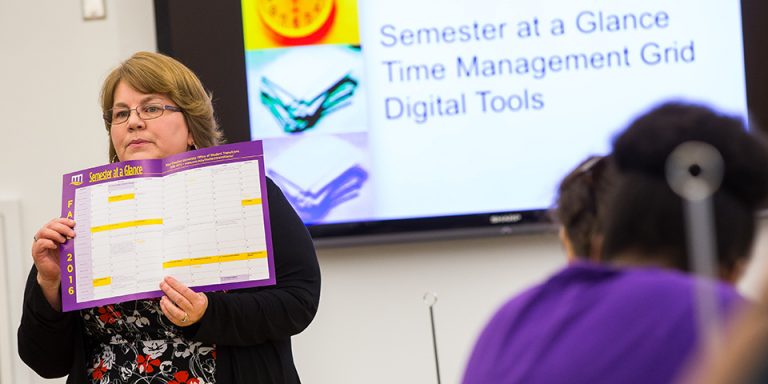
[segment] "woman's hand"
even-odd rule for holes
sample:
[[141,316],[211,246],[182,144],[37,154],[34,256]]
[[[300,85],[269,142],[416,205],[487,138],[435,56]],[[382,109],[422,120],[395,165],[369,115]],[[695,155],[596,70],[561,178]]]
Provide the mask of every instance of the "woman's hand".
[[165,294],[160,301],[160,307],[165,316],[174,324],[181,327],[185,327],[193,324],[197,322],[201,319],[207,308],[208,304],[208,300],[205,294],[195,292],[171,276],[165,278],[160,284],[160,288]]
[[55,218],[48,222],[36,232],[31,250],[33,261],[37,269],[37,279],[38,283],[41,287],[46,298],[53,308],[59,309],[61,302],[59,294],[60,280],[61,276],[59,258],[59,246],[68,240],[75,237],[75,233],[73,229],[75,225],[75,221],[67,218]]

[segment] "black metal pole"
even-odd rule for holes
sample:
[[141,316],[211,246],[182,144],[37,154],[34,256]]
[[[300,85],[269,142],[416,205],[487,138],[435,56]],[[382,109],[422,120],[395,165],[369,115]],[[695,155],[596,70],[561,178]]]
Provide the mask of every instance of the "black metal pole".
[[436,335],[434,319],[433,305],[430,305],[429,308],[431,324],[432,337],[433,341],[434,356],[435,360],[435,364],[437,379],[437,384],[441,384],[440,372],[438,354],[437,344],[436,339]]

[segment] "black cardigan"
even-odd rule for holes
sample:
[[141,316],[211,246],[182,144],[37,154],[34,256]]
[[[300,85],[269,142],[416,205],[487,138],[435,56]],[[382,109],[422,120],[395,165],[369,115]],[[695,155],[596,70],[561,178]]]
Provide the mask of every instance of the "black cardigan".
[[[205,314],[197,324],[181,329],[191,340],[217,345],[216,383],[300,383],[293,360],[290,337],[304,330],[314,318],[319,304],[320,288],[320,272],[313,244],[307,230],[278,187],[268,178],[268,201],[277,284],[275,286],[206,293],[209,303]],[[37,271],[32,267],[25,290],[21,323],[18,330],[18,348],[21,359],[43,378],[54,378],[69,375],[67,383],[84,383],[88,381],[84,342],[84,326],[79,312],[58,312],[48,304],[36,279]]]

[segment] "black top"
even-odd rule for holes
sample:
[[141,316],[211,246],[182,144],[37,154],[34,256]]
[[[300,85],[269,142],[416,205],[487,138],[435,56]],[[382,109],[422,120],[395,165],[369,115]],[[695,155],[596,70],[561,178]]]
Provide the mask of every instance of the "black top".
[[[320,292],[320,271],[312,241],[307,230],[280,190],[271,180],[267,179],[268,199],[277,284],[273,286],[207,293],[209,304],[204,316],[196,324],[182,329],[189,339],[216,346],[216,381],[220,383],[300,383],[293,361],[290,337],[300,332],[310,324],[318,308]],[[84,344],[84,327],[79,312],[59,312],[50,307],[36,280],[37,271],[33,266],[25,290],[22,317],[18,332],[19,355],[23,361],[42,377],[53,378],[69,375],[66,383],[82,383],[86,381],[87,368]]]

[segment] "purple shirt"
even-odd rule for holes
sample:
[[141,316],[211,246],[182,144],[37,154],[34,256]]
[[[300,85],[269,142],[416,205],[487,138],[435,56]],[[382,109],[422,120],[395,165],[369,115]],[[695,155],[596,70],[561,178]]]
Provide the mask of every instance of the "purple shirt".
[[[463,380],[464,384],[533,383],[669,383],[675,379],[698,344],[696,325],[694,296],[695,278],[682,273],[652,268],[616,268],[584,263],[580,263],[565,268],[543,283],[510,300],[497,312],[481,334],[470,358]],[[707,282],[714,285],[723,313],[731,313],[743,300],[733,288],[721,283]]]

